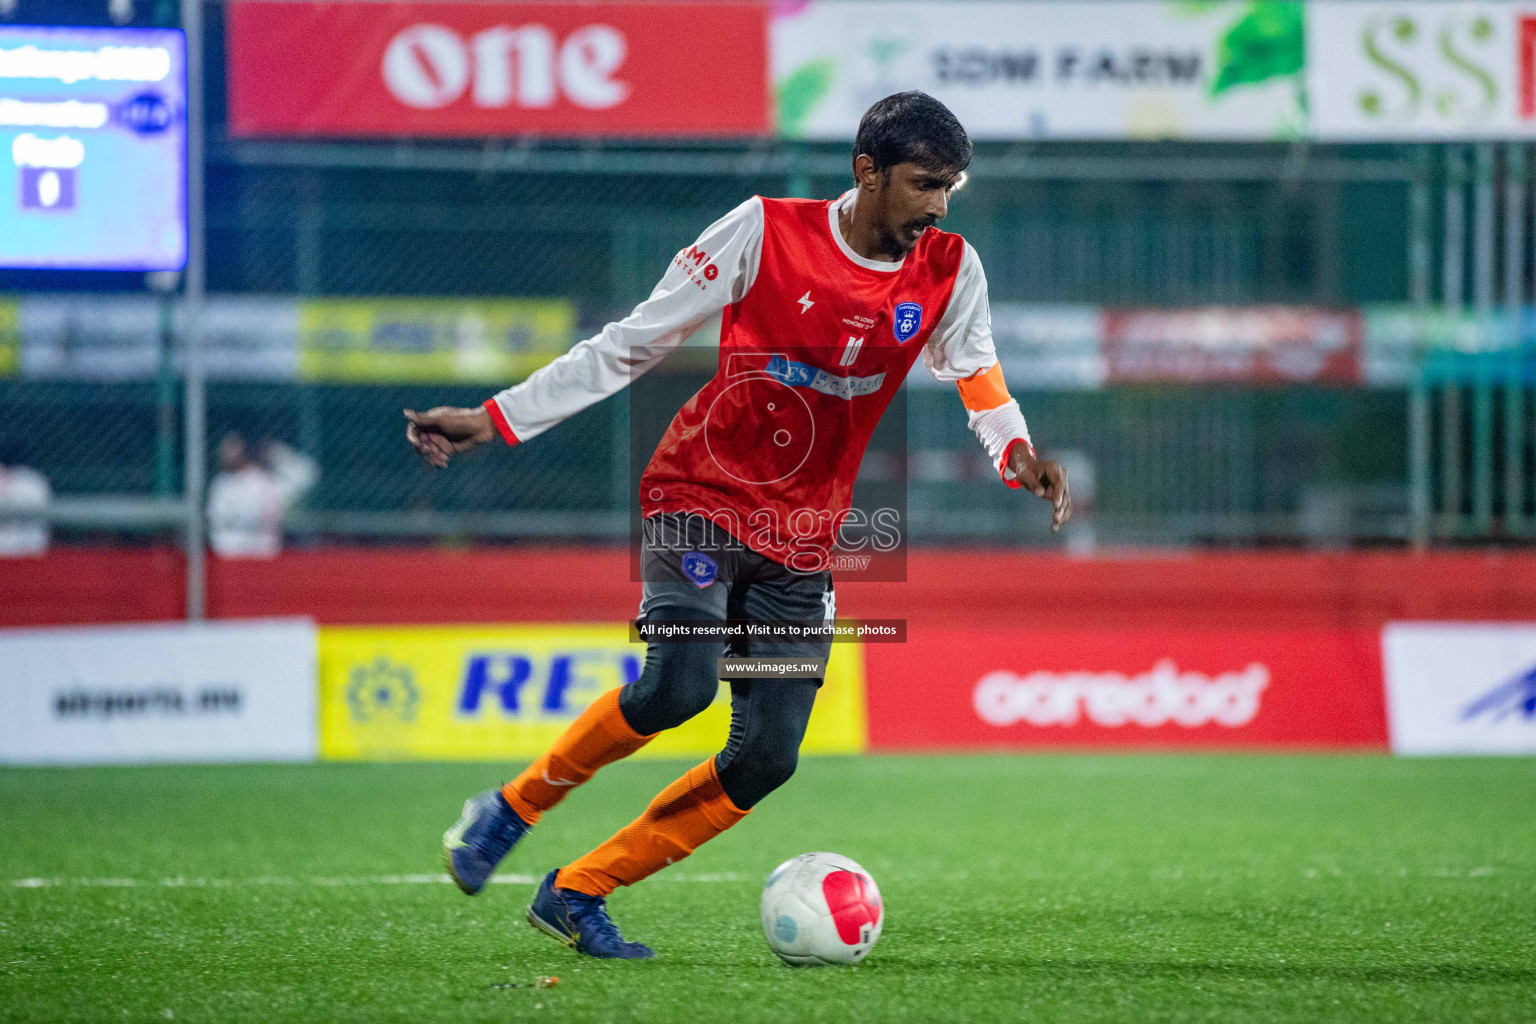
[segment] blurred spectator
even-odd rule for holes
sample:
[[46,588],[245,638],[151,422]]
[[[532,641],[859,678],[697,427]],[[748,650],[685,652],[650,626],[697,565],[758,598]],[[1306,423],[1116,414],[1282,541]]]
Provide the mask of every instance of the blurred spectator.
[[218,556],[236,558],[271,558],[282,549],[282,518],[314,485],[319,475],[315,461],[280,442],[268,441],[257,458],[253,456],[244,438],[234,432],[222,438],[218,451],[220,469],[208,488],[208,517],[211,548]]
[[28,467],[0,465],[0,558],[44,554],[49,546],[50,534],[48,514],[51,497],[51,488],[48,480],[42,473]]

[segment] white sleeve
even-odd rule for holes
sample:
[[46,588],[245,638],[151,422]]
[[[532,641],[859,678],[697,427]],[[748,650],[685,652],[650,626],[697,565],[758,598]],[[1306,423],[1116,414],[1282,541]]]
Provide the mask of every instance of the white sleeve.
[[493,396],[485,405],[508,444],[525,441],[620,390],[660,361],[712,316],[742,298],[755,280],[761,256],[764,216],[761,200],[754,196],[708,227],[691,246],[677,254],[650,296],[621,321],[608,324],[600,333],[573,346],[568,352],[531,374],[526,380]]
[[[998,362],[992,335],[986,278],[978,254],[966,243],[951,298],[939,323],[923,351],[924,362],[932,376],[939,381],[958,383],[990,369]],[[1013,487],[1019,486],[1005,464],[1007,453],[1015,441],[1021,441],[1033,450],[1027,425],[1016,400],[1009,398],[1006,403],[987,409],[968,409],[968,425],[977,436],[1003,480]]]
[[934,332],[925,346],[922,355],[930,374],[940,382],[955,382],[988,368],[997,362],[991,327],[987,283],[979,257],[967,241],[950,300]]

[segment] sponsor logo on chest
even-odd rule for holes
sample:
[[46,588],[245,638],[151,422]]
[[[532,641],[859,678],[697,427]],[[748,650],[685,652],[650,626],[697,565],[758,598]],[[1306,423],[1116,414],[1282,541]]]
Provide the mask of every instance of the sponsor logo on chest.
[[878,392],[884,383],[885,376],[884,372],[866,376],[838,376],[815,366],[775,354],[763,371],[769,376],[783,384],[793,387],[804,387],[837,398],[848,400]]

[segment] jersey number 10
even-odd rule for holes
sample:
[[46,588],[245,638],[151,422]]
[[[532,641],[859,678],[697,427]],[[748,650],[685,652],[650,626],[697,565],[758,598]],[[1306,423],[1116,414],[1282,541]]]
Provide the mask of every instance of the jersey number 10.
[[855,361],[864,341],[864,337],[848,337],[838,364],[843,367],[851,366]]

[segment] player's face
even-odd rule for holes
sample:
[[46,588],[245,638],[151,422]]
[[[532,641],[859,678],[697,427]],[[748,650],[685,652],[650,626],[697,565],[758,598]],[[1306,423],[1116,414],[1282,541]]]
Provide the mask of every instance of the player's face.
[[888,176],[883,176],[877,191],[877,202],[884,231],[892,246],[902,254],[912,250],[925,231],[947,215],[947,201],[961,178],[961,171],[937,171],[912,163],[901,163],[892,167]]

